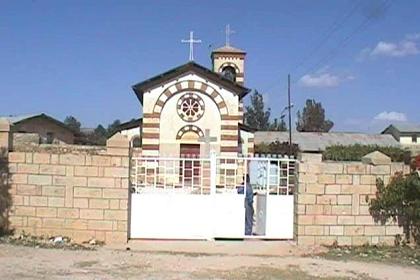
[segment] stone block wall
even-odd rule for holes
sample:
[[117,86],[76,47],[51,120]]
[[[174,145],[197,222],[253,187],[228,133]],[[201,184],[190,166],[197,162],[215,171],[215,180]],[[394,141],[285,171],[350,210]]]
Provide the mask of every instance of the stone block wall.
[[402,234],[402,228],[392,223],[384,225],[375,223],[369,212],[369,200],[375,197],[376,189],[376,178],[382,178],[386,184],[392,175],[398,172],[409,173],[409,167],[401,163],[394,163],[387,165],[370,165],[359,162],[322,162],[322,154],[302,154],[298,168],[298,191],[295,197],[295,237],[298,244],[307,245],[319,244],[330,245],[336,242],[340,245],[362,245],[366,243],[373,244],[393,244],[396,234]]
[[9,214],[9,219],[16,232],[24,231],[36,235],[57,235],[68,236],[79,242],[87,241],[93,238],[110,243],[119,243],[127,241],[128,233],[129,166],[129,140],[119,134],[108,140],[106,151],[91,153],[85,149],[76,150],[73,146],[71,151],[63,153],[42,150],[36,151],[13,151],[8,154],[11,191],[13,205]]

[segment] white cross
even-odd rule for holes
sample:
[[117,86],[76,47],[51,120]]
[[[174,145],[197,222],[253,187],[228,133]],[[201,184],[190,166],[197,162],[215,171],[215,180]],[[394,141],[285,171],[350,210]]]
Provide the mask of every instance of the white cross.
[[230,29],[230,24],[227,24],[225,29],[226,41],[226,46],[230,46],[230,35],[235,33],[235,31]]
[[205,129],[205,135],[203,137],[199,137],[198,141],[200,142],[204,142],[205,144],[205,153],[206,155],[209,154],[210,150],[210,146],[211,142],[217,142],[217,137],[211,137],[210,134],[210,129]]
[[193,35],[193,31],[190,31],[190,38],[187,40],[181,40],[182,43],[189,43],[189,60],[192,61],[194,60],[194,43],[196,43],[197,44],[203,42],[200,40],[194,40]]

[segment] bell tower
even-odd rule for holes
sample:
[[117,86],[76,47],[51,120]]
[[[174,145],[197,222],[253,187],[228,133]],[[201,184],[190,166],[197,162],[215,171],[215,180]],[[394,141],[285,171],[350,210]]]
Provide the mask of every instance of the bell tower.
[[211,58],[212,59],[213,71],[221,74],[225,77],[231,80],[236,82],[241,85],[244,85],[244,64],[245,60],[246,52],[240,49],[230,46],[230,36],[234,31],[230,29],[230,25],[226,25],[226,42],[224,46],[216,49],[212,51]]

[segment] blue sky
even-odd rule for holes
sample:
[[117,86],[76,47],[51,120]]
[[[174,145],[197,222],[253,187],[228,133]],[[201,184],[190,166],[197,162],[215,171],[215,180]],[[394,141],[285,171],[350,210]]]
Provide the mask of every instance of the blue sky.
[[195,49],[195,62],[210,67],[210,48],[224,44],[224,26],[229,23],[236,32],[231,39],[232,44],[247,51],[245,86],[261,91],[275,118],[286,105],[286,84],[288,72],[292,75],[292,100],[295,105],[293,114],[302,106],[308,97],[322,102],[328,117],[336,123],[332,130],[378,132],[389,123],[398,121],[420,123],[420,16],[420,1],[371,0],[297,1],[57,1],[0,1],[0,115],[45,112],[60,119],[72,114],[89,128],[101,123],[107,124],[116,119],[124,121],[140,115],[140,104],[131,89],[131,85],[186,62],[188,58],[188,47],[179,41],[188,37],[190,29],[204,42]]

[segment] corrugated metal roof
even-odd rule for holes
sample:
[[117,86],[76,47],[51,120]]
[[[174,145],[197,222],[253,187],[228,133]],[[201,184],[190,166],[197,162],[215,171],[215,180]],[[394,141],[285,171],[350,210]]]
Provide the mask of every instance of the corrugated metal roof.
[[6,119],[12,124],[14,124],[27,119],[35,117],[40,116],[43,114],[41,113],[36,113],[32,114],[27,114],[19,115],[1,116],[0,118],[2,118]]
[[[313,132],[292,132],[292,142],[298,144],[301,151],[315,152],[320,151],[324,151],[328,146],[337,145],[348,145],[359,144],[368,145],[391,146],[399,147],[401,145],[391,135],[381,134],[346,133],[342,132],[319,133]],[[256,131],[254,138],[255,144],[264,143],[269,143],[277,141],[282,142],[289,142],[289,132],[267,131]]]
[[420,125],[416,124],[393,124],[394,127],[401,132],[419,132],[420,134]]

